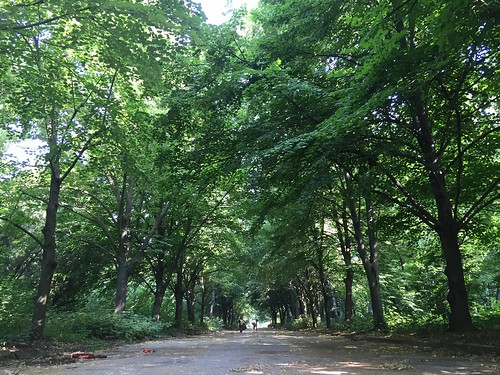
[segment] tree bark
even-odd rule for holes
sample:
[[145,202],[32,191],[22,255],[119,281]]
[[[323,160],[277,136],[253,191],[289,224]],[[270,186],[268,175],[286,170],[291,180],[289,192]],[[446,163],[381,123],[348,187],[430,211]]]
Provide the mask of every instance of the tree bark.
[[128,267],[128,263],[126,259],[121,257],[117,259],[117,284],[115,294],[115,314],[121,315],[125,309],[127,297],[128,281],[129,274]]
[[160,315],[164,297],[167,287],[167,285],[159,285],[157,284],[154,294],[154,300],[152,310],[152,320],[158,322],[160,321]]
[[187,310],[187,317],[189,322],[193,324],[195,324],[195,298],[194,291],[193,291],[189,289],[184,293],[186,302]]
[[441,242],[442,249],[445,256],[446,264],[445,273],[447,277],[449,290],[447,300],[450,306],[449,330],[456,332],[463,332],[475,330],[470,313],[468,297],[463,270],[462,259],[458,243],[458,234],[453,231],[442,229],[438,231]]
[[175,327],[182,327],[183,315],[183,282],[182,267],[179,267],[177,271],[177,276],[176,283],[174,287],[175,309]]
[[[312,327],[315,328],[317,327],[318,319],[318,315],[317,302],[316,295],[317,291],[314,285],[312,284],[307,280],[304,287],[305,287],[305,292],[307,300],[307,304],[309,313],[312,320]],[[309,274],[307,271],[307,276],[306,276],[309,280]]]
[[354,273],[352,266],[346,270],[346,275],[344,279],[345,290],[344,305],[344,314],[345,314],[344,318],[346,322],[351,322],[353,318],[354,309],[353,292],[352,290],[354,277]]
[[32,318],[30,335],[32,339],[39,339],[43,334],[47,313],[49,296],[51,288],[52,279],[57,266],[56,257],[56,241],[55,236],[61,184],[61,175],[59,159],[56,155],[51,162],[51,178],[48,205],[46,209],[45,224],[42,230],[43,236],[43,253],[41,265],[41,272],[37,290],[34,312]]
[[290,282],[289,293],[289,298],[290,302],[291,312],[293,318],[296,319],[300,316],[302,312],[300,308],[299,300],[297,295],[297,291],[295,287],[293,286],[292,282]]
[[215,287],[212,291],[211,295],[210,304],[210,310],[209,315],[210,319],[214,318],[215,317],[216,309],[216,303],[217,297],[216,290]]
[[117,281],[115,293],[115,314],[121,315],[125,309],[126,305],[128,282],[128,276],[129,270],[128,259],[130,255],[131,245],[132,247],[130,234],[131,230],[132,214],[134,179],[124,176],[122,188],[119,192],[115,192],[118,202],[118,212],[117,229],[119,234],[118,245],[116,248],[116,253]]
[[371,301],[374,317],[374,325],[376,329],[383,329],[387,328],[384,315],[379,276],[378,255],[378,241],[373,226],[373,210],[370,198],[370,193],[368,192],[365,198],[367,229],[369,244],[369,270],[372,276],[370,283],[372,285],[370,288]]
[[[115,314],[121,315],[126,307],[128,283],[129,275],[133,270],[142,258],[153,236],[160,226],[170,206],[168,202],[164,204],[154,222],[147,235],[143,238],[141,244],[137,243],[137,236],[132,236],[132,216],[134,201],[134,190],[136,183],[134,178],[125,175],[123,179],[121,190],[115,189],[115,193],[118,205],[118,219],[116,223],[117,231],[120,235],[115,252],[115,260],[117,264],[117,285],[115,295]],[[158,298],[155,292],[155,303],[161,302],[157,312],[152,313],[154,319],[160,308],[164,297]],[[140,245],[134,256],[132,253],[134,245]],[[160,283],[160,287],[156,288],[158,293],[163,287]]]
[[326,325],[328,329],[331,328],[331,322],[332,300],[332,296],[329,290],[328,286],[328,282],[325,276],[325,271],[324,273],[323,265],[321,265],[320,268],[320,275],[319,275],[321,286],[321,291],[324,304],[324,310]]
[[200,318],[199,322],[202,327],[204,324],[205,311],[207,298],[208,291],[205,285],[204,279],[202,276],[200,279],[201,296],[200,299]]
[[349,233],[347,214],[347,209],[345,206],[341,213],[342,219],[340,223],[338,219],[336,221],[337,235],[339,240],[340,248],[346,270],[346,273],[344,279],[345,292],[344,299],[344,320],[347,322],[351,322],[353,317],[354,304],[353,299],[353,291],[352,291],[354,276],[354,272],[352,266],[351,243],[351,239]]
[[323,217],[321,223],[321,233],[320,238],[319,245],[316,251],[317,258],[318,262],[318,267],[319,279],[321,287],[321,292],[323,300],[324,308],[324,315],[326,323],[327,328],[330,329],[331,327],[332,298],[332,294],[330,289],[328,280],[325,273],[325,251],[323,247],[324,228],[325,222]]
[[164,266],[162,260],[160,256],[158,256],[157,262],[154,268],[155,285],[154,294],[154,299],[151,314],[152,320],[157,322],[160,320],[160,316],[161,308],[166,290],[169,285],[163,282],[164,274]]
[[277,325],[277,318],[278,314],[275,308],[271,307],[271,323],[273,327],[276,327]]
[[162,305],[166,291],[172,280],[173,268],[172,266],[168,267],[167,271],[164,263],[163,254],[157,255],[156,263],[154,269],[155,285],[154,296],[154,300],[152,310],[152,318],[155,322],[160,320],[160,314]]
[[[370,255],[369,257],[365,245],[361,223],[353,198],[348,196],[348,206],[353,226],[355,241],[356,239],[358,253],[361,259],[368,283],[370,294],[370,298],[372,309],[374,328],[377,329],[384,329],[387,327],[384,316],[380,288],[378,262],[378,257],[376,249],[376,243],[373,239],[369,240],[370,251]],[[351,176],[346,171],[345,176],[348,188],[347,194],[350,194],[349,189],[350,191],[349,183]],[[366,207],[368,220],[371,221],[371,206]],[[372,229],[368,228],[369,238],[373,237],[373,233],[370,233]]]
[[297,292],[299,307],[299,314],[295,317],[298,318],[301,316],[305,316],[308,315],[307,300],[307,299],[304,292],[301,289],[297,288]]
[[431,131],[431,127],[424,104],[419,96],[415,96],[410,101],[413,106],[413,124],[424,161],[437,211],[437,225],[433,228],[439,236],[446,264],[445,273],[447,277],[449,290],[447,298],[450,307],[449,330],[458,332],[475,330],[469,308],[468,295],[465,282],[461,252],[459,246],[458,237],[460,226],[454,214],[446,184],[446,174],[441,165],[441,159],[435,148],[435,141]]

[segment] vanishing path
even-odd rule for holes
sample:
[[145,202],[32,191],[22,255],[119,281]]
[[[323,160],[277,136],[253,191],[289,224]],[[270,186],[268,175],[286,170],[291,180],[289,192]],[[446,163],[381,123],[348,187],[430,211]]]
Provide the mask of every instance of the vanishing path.
[[[265,374],[269,375],[286,374],[329,374],[333,375],[362,374],[497,374],[499,369],[494,357],[471,356],[457,357],[438,355],[430,349],[423,352],[413,350],[411,346],[404,347],[394,343],[382,343],[363,341],[354,341],[343,336],[320,335],[316,333],[289,332],[266,330],[260,330],[256,332],[248,331],[243,333],[226,331],[204,336],[197,336],[186,338],[174,338],[163,341],[157,341],[122,347],[112,352],[106,352],[107,359],[80,360],[76,362],[57,366],[31,367],[5,369],[5,374],[15,374],[19,369],[19,375],[89,375],[100,374],[107,375],[120,374],[160,375],[171,374],[180,375]],[[148,354],[144,353],[142,349],[150,349],[155,351]]]

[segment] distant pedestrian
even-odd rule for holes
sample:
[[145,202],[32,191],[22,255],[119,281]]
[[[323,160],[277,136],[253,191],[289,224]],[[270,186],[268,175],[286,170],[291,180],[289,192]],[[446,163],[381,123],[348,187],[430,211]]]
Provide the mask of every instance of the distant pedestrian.
[[238,327],[241,334],[246,328],[246,325],[243,319],[243,317],[240,317],[238,321]]

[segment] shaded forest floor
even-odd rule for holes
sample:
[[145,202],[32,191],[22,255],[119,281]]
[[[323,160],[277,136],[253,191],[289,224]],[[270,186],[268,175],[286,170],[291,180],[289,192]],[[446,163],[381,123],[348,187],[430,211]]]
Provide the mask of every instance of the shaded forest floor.
[[414,352],[418,353],[427,352],[437,355],[454,356],[490,356],[495,357],[500,355],[500,330],[489,330],[487,331],[479,331],[467,333],[456,333],[444,332],[420,334],[418,333],[405,333],[407,334],[395,333],[388,334],[377,332],[353,333],[348,335],[353,341],[364,341],[378,343],[382,344],[389,350],[393,352],[399,350],[406,352]]
[[[500,353],[500,330],[489,330],[461,334],[444,332],[423,334],[413,333],[398,333],[364,332],[360,333],[346,332],[332,332],[332,336],[340,336],[355,343],[361,343],[372,352],[376,352],[381,355],[402,353],[417,354],[427,353],[431,356],[442,356],[451,357],[455,356],[484,357],[495,361]],[[34,342],[13,342],[0,346],[0,369],[12,366],[45,366],[72,363],[78,361],[70,355],[75,352],[100,353],[111,351],[126,343],[122,341],[111,341],[106,343],[106,347],[87,347],[80,343],[65,343],[53,341],[36,341]],[[323,330],[320,334],[326,334]]]

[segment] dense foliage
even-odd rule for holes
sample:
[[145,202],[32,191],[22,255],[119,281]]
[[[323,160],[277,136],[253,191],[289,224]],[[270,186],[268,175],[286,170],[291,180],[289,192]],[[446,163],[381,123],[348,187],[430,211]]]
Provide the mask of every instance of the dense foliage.
[[[233,327],[240,316],[292,327],[343,327],[469,330],[500,325],[500,264],[498,199],[500,195],[498,40],[497,9],[493,3],[459,0],[385,1],[375,2],[304,0],[261,0],[257,10],[235,12],[231,20],[219,26],[205,23],[198,4],[191,1],[0,1],[0,267],[0,338],[49,336],[69,339],[143,338],[158,335],[164,328]],[[28,155],[13,157],[8,150],[30,144]]]

